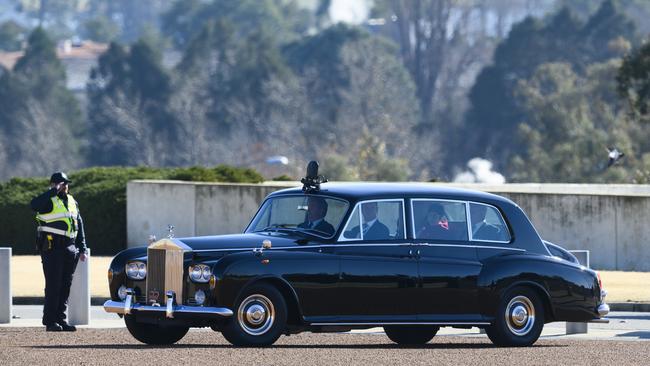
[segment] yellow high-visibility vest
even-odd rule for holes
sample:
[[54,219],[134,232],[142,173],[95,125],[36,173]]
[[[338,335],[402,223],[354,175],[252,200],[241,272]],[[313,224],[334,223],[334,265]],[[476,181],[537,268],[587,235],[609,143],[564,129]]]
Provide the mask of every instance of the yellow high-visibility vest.
[[[52,197],[52,211],[45,214],[37,214],[36,219],[39,224],[38,231],[51,233],[66,236],[70,238],[76,238],[77,232],[78,222],[77,224],[78,211],[76,202],[71,195],[67,195],[68,199],[67,204],[67,208],[62,200],[57,196]],[[62,230],[51,225],[58,222],[63,222],[67,225],[67,230]]]

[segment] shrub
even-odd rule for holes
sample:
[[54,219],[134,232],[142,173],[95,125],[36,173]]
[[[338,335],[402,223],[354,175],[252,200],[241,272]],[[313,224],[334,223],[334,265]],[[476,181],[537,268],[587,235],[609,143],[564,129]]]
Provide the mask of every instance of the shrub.
[[[190,181],[202,181],[256,183],[263,181],[263,177],[254,170],[221,165],[211,168],[200,167],[180,168],[116,167],[101,167],[83,169],[69,174],[70,178],[73,182],[70,187],[70,192],[78,201],[84,222],[87,245],[91,248],[93,255],[112,255],[126,247],[126,185],[128,181],[136,179],[168,179]],[[46,190],[49,185],[48,178],[15,178],[0,184],[0,220],[5,228],[0,234],[0,246],[11,246],[15,255],[36,254],[35,245],[36,235],[34,213],[30,207],[31,199]]]

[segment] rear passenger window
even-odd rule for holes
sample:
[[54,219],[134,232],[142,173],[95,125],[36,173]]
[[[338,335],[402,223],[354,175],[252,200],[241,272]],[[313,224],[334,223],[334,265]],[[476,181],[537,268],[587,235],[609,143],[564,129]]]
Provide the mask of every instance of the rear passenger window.
[[483,204],[470,203],[470,209],[472,236],[472,240],[481,241],[508,242],[512,239],[507,226],[500,213],[495,207]]
[[465,202],[461,202],[438,200],[413,200],[412,205],[413,209],[414,235],[415,239],[444,240],[468,240],[468,234],[466,208]]

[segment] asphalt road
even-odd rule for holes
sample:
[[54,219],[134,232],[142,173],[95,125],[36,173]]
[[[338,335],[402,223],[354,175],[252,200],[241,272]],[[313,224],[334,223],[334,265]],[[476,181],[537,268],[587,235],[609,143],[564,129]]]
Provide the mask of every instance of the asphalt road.
[[136,342],[125,329],[82,329],[75,333],[45,333],[42,328],[0,328],[0,365],[99,364],[125,364],[136,365],[164,364],[283,365],[399,365],[439,364],[506,365],[646,365],[650,362],[650,341],[629,341],[559,340],[541,339],[531,348],[495,348],[485,336],[439,336],[423,347],[400,347],[393,344],[381,333],[361,334],[316,334],[306,333],[282,338],[272,348],[233,348],[217,333],[207,330],[192,330],[177,345],[166,347],[151,347]]

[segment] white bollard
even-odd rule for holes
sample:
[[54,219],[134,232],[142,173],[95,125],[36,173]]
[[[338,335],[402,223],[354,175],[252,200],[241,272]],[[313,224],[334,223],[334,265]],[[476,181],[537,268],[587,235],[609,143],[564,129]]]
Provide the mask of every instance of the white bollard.
[[12,316],[12,302],[11,279],[11,266],[12,248],[0,248],[0,324],[7,324],[11,322]]
[[[566,322],[566,334],[588,334],[588,323],[584,322]],[[570,250],[569,252],[573,254],[578,260],[580,264],[588,268],[590,267],[589,250]]]
[[90,249],[86,249],[86,260],[84,261],[79,260],[73,277],[68,304],[68,321],[70,325],[88,325],[90,322],[90,302],[91,298],[90,291],[90,262],[91,258],[90,253]]

